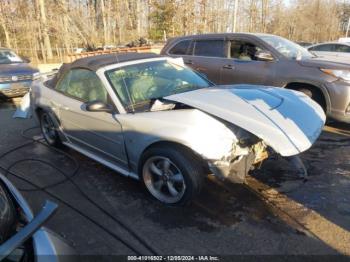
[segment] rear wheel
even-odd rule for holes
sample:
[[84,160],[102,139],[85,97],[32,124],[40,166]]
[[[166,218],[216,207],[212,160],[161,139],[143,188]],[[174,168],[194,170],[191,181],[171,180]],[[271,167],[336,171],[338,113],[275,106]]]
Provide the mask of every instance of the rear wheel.
[[146,151],[142,158],[142,165],[140,175],[146,188],[152,195],[154,197],[161,202],[170,205],[184,205],[190,202],[200,191],[204,177],[204,173],[200,164],[189,150],[180,146],[171,145],[169,146],[156,146]]
[[61,146],[61,141],[53,121],[50,116],[47,112],[41,112],[40,115],[40,125],[43,136],[46,142],[51,146],[53,146],[57,147]]

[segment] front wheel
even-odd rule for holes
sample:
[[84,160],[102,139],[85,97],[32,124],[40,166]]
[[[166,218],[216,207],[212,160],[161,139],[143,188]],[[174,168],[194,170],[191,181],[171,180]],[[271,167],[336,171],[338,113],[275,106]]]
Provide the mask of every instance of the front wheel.
[[326,108],[326,104],[322,94],[321,92],[315,89],[306,87],[300,87],[296,89],[296,90],[303,93],[319,104],[321,106],[325,113],[327,112]]
[[144,184],[148,191],[159,201],[168,205],[184,205],[190,202],[200,191],[204,175],[203,170],[193,153],[189,150],[180,146],[172,145],[167,146],[159,146],[151,148],[143,155],[142,160],[141,176]]

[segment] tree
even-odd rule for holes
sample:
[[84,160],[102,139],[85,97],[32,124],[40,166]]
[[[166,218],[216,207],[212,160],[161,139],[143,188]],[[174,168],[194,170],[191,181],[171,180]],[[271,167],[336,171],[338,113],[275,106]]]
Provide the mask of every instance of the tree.
[[52,47],[51,49],[51,44],[48,32],[48,27],[47,23],[45,5],[44,0],[36,0],[38,1],[37,6],[39,7],[40,11],[40,24],[41,28],[40,33],[41,31],[41,37],[43,40],[44,46],[48,60],[53,58]]
[[172,31],[174,35],[174,21],[173,19],[176,12],[176,1],[174,0],[168,0],[166,1],[154,1],[152,2],[152,6],[154,9],[151,13],[149,17],[150,18],[150,22],[154,25],[151,29],[151,30],[150,34],[151,38],[158,39],[166,38],[167,34]]

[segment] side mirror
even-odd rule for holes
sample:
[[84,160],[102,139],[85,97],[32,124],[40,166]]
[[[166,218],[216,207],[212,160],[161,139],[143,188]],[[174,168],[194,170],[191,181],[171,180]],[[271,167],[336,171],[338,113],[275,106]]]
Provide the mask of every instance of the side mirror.
[[261,51],[256,52],[255,57],[257,60],[262,61],[273,61],[274,59],[271,53],[271,52],[265,50],[261,50]]
[[101,112],[112,113],[113,111],[113,107],[110,105],[100,101],[95,100],[97,101],[94,101],[88,102],[84,104],[85,106],[86,111],[93,112]]

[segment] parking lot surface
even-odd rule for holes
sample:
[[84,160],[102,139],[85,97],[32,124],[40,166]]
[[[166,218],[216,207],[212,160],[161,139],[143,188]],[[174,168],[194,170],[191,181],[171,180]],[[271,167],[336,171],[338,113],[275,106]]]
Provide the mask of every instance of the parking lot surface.
[[[301,156],[310,174],[307,180],[300,179],[286,160],[275,157],[267,161],[249,177],[247,185],[237,185],[208,178],[201,194],[195,202],[188,206],[179,208],[169,208],[152,199],[139,182],[122,176],[94,161],[72,150],[64,149],[66,154],[53,150],[40,143],[33,142],[1,158],[0,166],[6,168],[19,161],[10,171],[24,177],[39,186],[46,188],[44,192],[11,175],[9,177],[21,190],[36,213],[48,198],[59,204],[59,210],[46,226],[66,239],[82,255],[150,254],[154,251],[158,254],[187,254],[196,255],[200,254],[223,255],[233,254],[258,255],[272,255],[303,254],[307,255],[342,254],[350,255],[350,125],[335,124],[327,126],[316,144]],[[15,147],[28,142],[21,134],[22,131],[37,125],[33,120],[11,119],[15,109],[15,104],[0,102],[0,155]],[[40,135],[39,129],[30,129],[24,135],[34,137]],[[76,164],[80,166],[77,174],[72,174]],[[35,161],[37,159],[48,161],[51,165]],[[67,179],[62,173],[73,176]]]

